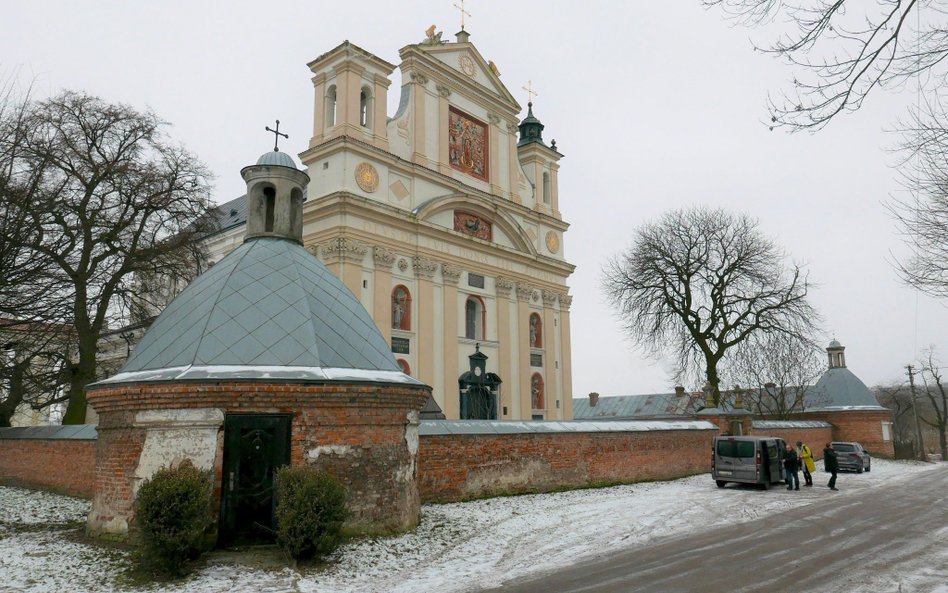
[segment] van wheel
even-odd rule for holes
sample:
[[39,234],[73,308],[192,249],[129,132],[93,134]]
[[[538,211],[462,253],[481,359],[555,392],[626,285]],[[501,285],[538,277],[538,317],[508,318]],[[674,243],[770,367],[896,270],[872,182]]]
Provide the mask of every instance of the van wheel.
[[722,480],[717,480],[716,483],[717,487],[720,488],[724,488],[727,482]]
[[864,470],[863,466],[861,463],[857,468],[856,473],[858,474],[862,474]]
[[869,473],[871,470],[871,466],[869,465],[868,464],[865,468],[865,472]]

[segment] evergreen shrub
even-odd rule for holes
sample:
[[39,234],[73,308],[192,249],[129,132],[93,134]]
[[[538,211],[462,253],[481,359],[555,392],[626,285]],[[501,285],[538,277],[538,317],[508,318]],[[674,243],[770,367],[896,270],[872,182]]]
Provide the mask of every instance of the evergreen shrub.
[[342,526],[348,515],[346,507],[346,492],[344,486],[332,475],[311,466],[287,466],[277,470],[276,479],[277,543],[294,561],[302,561],[319,559],[335,550],[343,540]]
[[196,469],[189,460],[176,467],[162,468],[142,484],[138,492],[135,508],[135,520],[138,526],[141,545],[138,556],[140,568],[150,573],[161,576],[179,576],[186,574],[195,560],[208,550],[207,532],[213,523],[212,506],[212,472]]

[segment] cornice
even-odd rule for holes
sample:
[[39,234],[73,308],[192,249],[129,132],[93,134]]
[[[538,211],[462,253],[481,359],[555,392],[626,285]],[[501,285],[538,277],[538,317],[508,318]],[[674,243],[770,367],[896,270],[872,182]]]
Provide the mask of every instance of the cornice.
[[[487,192],[466,184],[452,177],[420,164],[410,161],[356,138],[346,135],[335,137],[298,154],[303,164],[326,157],[349,148],[367,158],[374,157],[395,171],[408,176],[416,175],[423,176],[430,181],[444,185],[453,192],[479,196],[485,199],[497,201],[505,208],[522,216],[532,218],[534,222],[539,222],[563,232],[567,231],[570,224],[563,220],[533,209],[498,195]],[[319,199],[317,196],[310,199]]]

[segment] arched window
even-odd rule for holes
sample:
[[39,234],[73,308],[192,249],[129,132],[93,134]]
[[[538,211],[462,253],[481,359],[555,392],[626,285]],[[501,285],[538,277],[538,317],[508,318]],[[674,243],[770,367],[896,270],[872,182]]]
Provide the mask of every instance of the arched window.
[[465,304],[465,337],[469,339],[474,339],[479,340],[484,338],[485,309],[482,300],[475,296],[469,296]]
[[551,204],[551,184],[550,173],[544,172],[542,177],[543,199],[544,204]]
[[541,410],[545,408],[544,381],[539,373],[532,374],[531,383],[531,405],[533,410]]
[[411,370],[408,362],[400,358],[396,360],[398,365],[401,369],[403,373],[407,375],[411,375]]
[[325,99],[325,116],[326,128],[330,128],[334,126],[336,122],[336,112],[337,100],[336,85],[328,87]]
[[410,293],[405,286],[399,285],[393,289],[392,294],[391,313],[392,311],[391,324],[391,328],[407,331],[411,331],[411,298]]
[[532,348],[542,348],[543,339],[542,332],[542,321],[538,313],[531,313],[529,320],[529,346]]
[[362,87],[360,94],[360,125],[364,127],[371,128],[372,126],[372,116],[373,104],[371,92],[369,87]]
[[274,228],[275,195],[275,190],[271,187],[266,187],[263,191],[264,195],[265,219],[265,232],[273,232]]

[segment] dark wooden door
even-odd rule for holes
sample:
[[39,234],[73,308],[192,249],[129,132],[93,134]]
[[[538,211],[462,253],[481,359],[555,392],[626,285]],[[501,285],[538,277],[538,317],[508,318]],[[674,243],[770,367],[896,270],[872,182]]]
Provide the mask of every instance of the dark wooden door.
[[274,539],[275,520],[274,507],[274,473],[277,468],[290,463],[290,436],[291,416],[274,414],[227,414],[225,420],[221,510],[219,534],[220,545],[226,545],[269,542]]

